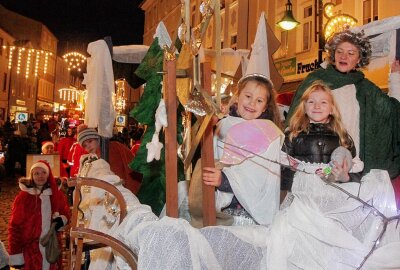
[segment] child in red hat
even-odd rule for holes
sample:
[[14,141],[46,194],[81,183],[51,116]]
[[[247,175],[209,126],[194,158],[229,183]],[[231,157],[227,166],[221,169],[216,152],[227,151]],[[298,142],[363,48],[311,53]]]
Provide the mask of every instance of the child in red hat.
[[70,216],[69,207],[65,196],[58,188],[49,165],[46,161],[38,161],[31,166],[29,178],[21,178],[19,181],[20,192],[15,199],[13,203],[11,216],[8,230],[10,265],[15,268],[38,269],[61,269],[60,259],[58,263],[50,264],[45,257],[45,247],[39,243],[41,238],[48,233],[52,222],[56,222],[56,231],[66,224]]

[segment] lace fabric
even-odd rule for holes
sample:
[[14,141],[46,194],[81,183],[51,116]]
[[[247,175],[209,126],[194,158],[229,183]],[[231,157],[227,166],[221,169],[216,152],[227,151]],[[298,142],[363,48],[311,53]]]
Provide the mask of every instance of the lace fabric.
[[[138,269],[293,269],[356,269],[370,250],[382,228],[381,219],[375,215],[373,210],[367,208],[341,191],[325,183],[315,175],[299,173],[295,176],[293,188],[293,202],[277,214],[271,226],[250,225],[246,226],[215,226],[198,229],[193,228],[186,220],[166,217],[159,220],[152,214],[150,208],[136,202],[122,224],[113,231],[115,237],[123,241],[137,253],[139,258]],[[340,184],[341,188],[355,195],[359,193],[362,200],[371,203],[387,217],[397,214],[394,202],[394,196],[389,177],[385,171],[374,170],[362,179],[361,188],[359,183],[350,183]],[[373,255],[368,258],[363,269],[384,269],[389,266],[396,268],[400,267],[400,246],[399,233],[395,228],[395,223],[391,223]],[[117,264],[120,269],[127,269],[122,258],[117,257]]]

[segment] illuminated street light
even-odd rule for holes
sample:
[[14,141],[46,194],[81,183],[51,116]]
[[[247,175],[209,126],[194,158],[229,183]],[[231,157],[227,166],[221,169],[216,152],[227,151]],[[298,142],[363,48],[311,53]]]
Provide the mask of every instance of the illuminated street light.
[[282,29],[287,30],[291,30],[295,28],[296,26],[300,24],[294,17],[293,14],[292,9],[292,5],[290,1],[291,0],[288,0],[287,4],[285,5],[286,7],[283,18],[277,23]]

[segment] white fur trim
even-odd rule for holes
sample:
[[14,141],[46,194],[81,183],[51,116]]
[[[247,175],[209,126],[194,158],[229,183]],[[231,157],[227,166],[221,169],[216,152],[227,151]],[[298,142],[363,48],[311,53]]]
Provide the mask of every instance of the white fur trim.
[[[41,238],[48,233],[51,223],[51,205],[50,196],[47,195],[42,193],[40,196],[41,200],[41,204],[42,222],[42,229],[40,237]],[[45,253],[45,247],[43,247],[39,242],[39,248],[42,255],[43,260],[42,261],[42,269],[49,269],[49,264],[45,258],[46,258]]]
[[19,265],[24,265],[25,261],[24,263],[24,258],[22,253],[20,253],[18,254],[10,255],[9,258],[9,262],[10,266]]
[[[24,191],[32,195],[38,195],[40,194],[40,190],[34,187],[28,187],[24,184],[23,183],[19,183],[19,188],[22,190],[20,191]],[[48,189],[43,190],[42,194],[47,195],[52,195],[52,192],[50,188],[46,188]]]
[[35,168],[41,168],[45,170],[48,176],[49,174],[49,169],[46,164],[45,164],[42,162],[37,162],[35,163],[31,166],[30,173],[32,173],[32,170]]

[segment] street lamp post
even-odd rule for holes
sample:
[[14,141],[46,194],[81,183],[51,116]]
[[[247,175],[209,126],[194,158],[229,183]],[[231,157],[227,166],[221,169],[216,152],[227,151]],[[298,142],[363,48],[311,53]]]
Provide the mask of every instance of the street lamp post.
[[277,23],[281,28],[288,31],[294,29],[297,25],[301,24],[294,18],[292,10],[292,5],[290,1],[291,0],[288,0],[288,1],[285,6],[286,6],[286,11],[285,9],[284,15],[281,20]]
[[285,11],[281,20],[278,22],[277,23],[278,26],[285,30],[286,36],[285,45],[284,43],[285,50],[284,48],[285,55],[286,55],[288,47],[288,31],[293,29],[299,25],[299,22],[294,18],[292,9],[292,5],[290,1],[291,0],[288,0],[288,1],[285,6]]

